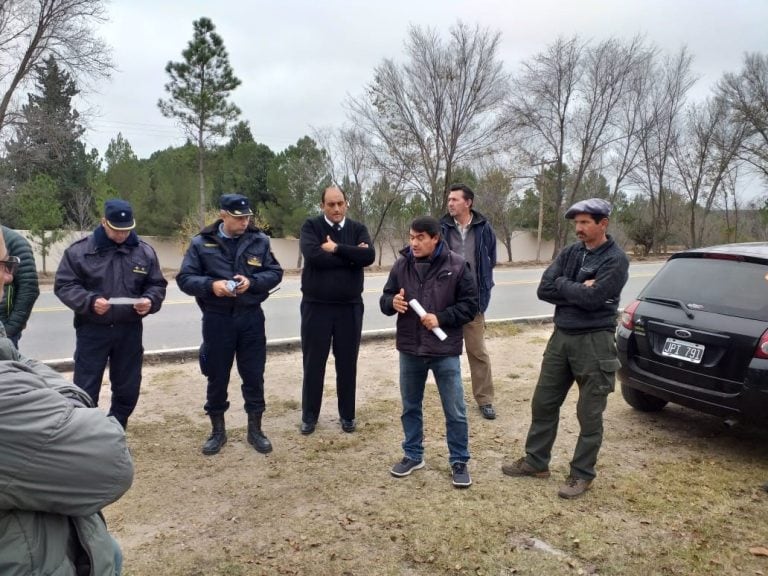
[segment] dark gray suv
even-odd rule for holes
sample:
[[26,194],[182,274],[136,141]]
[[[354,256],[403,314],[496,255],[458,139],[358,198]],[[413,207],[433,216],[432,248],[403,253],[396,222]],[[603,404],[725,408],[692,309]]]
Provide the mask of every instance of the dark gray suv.
[[617,345],[622,366],[619,373],[623,398],[633,407],[642,411],[658,411],[670,402],[729,419],[745,421],[768,427],[768,242],[724,245],[686,251],[673,255],[642,291],[636,300],[624,310],[617,332]]

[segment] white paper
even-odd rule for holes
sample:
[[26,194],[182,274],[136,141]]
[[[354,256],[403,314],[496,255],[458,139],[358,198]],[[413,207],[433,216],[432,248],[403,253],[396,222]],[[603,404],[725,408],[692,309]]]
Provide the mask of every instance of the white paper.
[[[427,313],[421,305],[416,299],[411,299],[408,303],[411,308],[415,311],[420,318],[423,318]],[[439,326],[432,329],[432,332],[443,342],[447,337],[447,335]]]
[[109,304],[114,305],[133,305],[142,302],[143,298],[119,297],[113,297],[108,300]]

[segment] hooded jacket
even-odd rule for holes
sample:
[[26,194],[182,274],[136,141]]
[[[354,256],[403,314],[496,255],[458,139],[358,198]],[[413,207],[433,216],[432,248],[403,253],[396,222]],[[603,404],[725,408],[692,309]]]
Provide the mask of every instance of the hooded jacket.
[[[479,311],[485,313],[490,303],[491,291],[494,286],[493,275],[493,269],[497,263],[496,237],[489,221],[479,212],[471,209],[472,219],[470,226],[475,236],[475,273],[478,292],[479,306]],[[446,213],[440,221],[442,237],[446,240],[455,234],[460,234],[453,217]]]
[[477,292],[474,278],[465,260],[459,255],[451,251],[442,239],[429,259],[429,268],[421,279],[415,268],[416,262],[410,247],[404,248],[391,270],[380,300],[381,311],[388,316],[397,313],[392,304],[393,298],[401,289],[405,289],[405,298],[409,301],[415,297],[425,310],[436,315],[440,326],[447,335],[447,339],[442,341],[422,325],[419,316],[410,308],[403,314],[397,314],[397,325],[396,344],[397,350],[411,355],[433,357],[457,356],[462,354],[463,336],[462,326],[472,320],[478,312]]
[[8,339],[0,336],[0,493],[0,574],[7,576],[49,575],[58,576],[105,576],[114,574],[115,549],[100,510],[121,497],[130,487],[133,477],[133,466],[122,427],[115,419],[92,407],[88,395],[42,363],[19,356]]

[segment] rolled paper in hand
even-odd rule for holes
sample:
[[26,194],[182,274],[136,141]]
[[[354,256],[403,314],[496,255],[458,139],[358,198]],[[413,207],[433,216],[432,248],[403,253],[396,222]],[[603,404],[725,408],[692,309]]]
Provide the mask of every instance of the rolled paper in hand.
[[[423,318],[427,313],[421,305],[416,299],[411,299],[408,303],[411,308],[415,311],[420,318]],[[447,334],[438,326],[431,330],[442,342],[447,338]]]

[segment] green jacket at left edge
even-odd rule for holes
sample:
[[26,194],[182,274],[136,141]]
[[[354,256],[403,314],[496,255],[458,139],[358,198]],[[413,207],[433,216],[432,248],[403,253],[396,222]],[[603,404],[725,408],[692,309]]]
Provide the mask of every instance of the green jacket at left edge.
[[0,321],[5,327],[6,332],[9,337],[15,337],[25,328],[39,294],[38,275],[33,251],[28,241],[19,233],[5,226],[0,226],[5,242],[7,251],[10,256],[16,256],[20,258],[20,263],[12,283],[4,286],[4,296],[0,310]]

